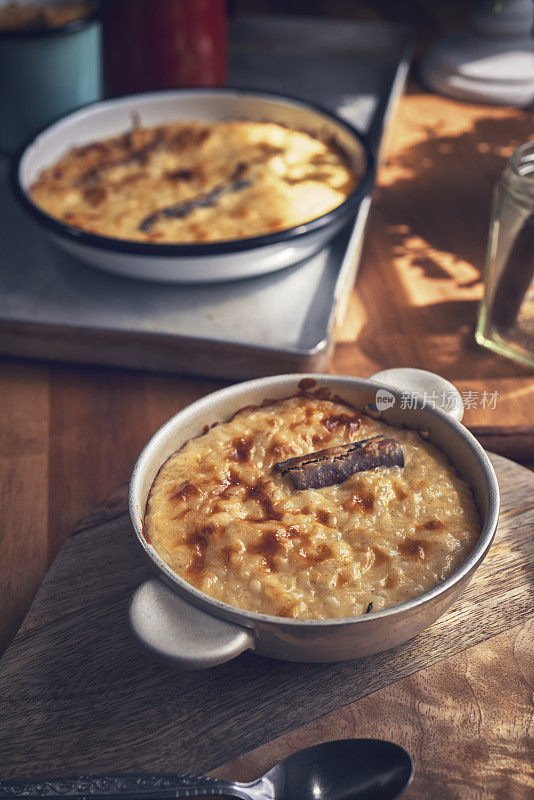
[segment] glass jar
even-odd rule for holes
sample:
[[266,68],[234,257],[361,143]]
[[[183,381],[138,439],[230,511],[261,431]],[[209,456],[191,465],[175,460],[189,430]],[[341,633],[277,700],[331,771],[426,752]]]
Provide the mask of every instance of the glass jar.
[[485,276],[485,294],[481,304],[475,336],[478,343],[500,354],[534,367],[534,142],[529,142],[518,148],[512,156],[495,188]]

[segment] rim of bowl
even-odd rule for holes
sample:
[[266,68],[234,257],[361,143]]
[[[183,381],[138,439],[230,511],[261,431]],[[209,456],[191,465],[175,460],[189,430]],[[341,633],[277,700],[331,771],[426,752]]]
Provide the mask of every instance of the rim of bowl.
[[[278,385],[293,384],[310,377],[322,385],[332,382],[332,388],[377,386],[388,390],[400,400],[401,392],[378,381],[343,375],[329,375],[325,373],[292,373],[251,380],[229,386],[208,394],[188,405],[175,414],[156,431],[143,448],[134,466],[129,483],[128,500],[129,515],[138,541],[158,571],[166,576],[184,599],[189,600],[197,607],[209,614],[209,607],[215,610],[214,616],[230,619],[238,625],[243,618],[251,623],[266,623],[292,627],[319,627],[369,622],[378,618],[387,618],[415,608],[440,595],[478,567],[490,548],[497,528],[500,504],[500,495],[496,474],[486,452],[467,428],[441,410],[427,406],[425,410],[450,426],[465,442],[466,446],[473,452],[485,479],[488,492],[488,507],[487,516],[475,546],[464,562],[444,581],[415,598],[368,615],[364,614],[338,618],[310,619],[303,618],[291,619],[240,608],[216,599],[196,588],[171,569],[144,537],[142,527],[136,519],[136,509],[140,507],[135,494],[139,477],[154,445],[166,439],[170,428],[174,428],[175,420],[192,408],[208,400],[222,401],[233,394],[238,387],[244,391],[268,386],[274,380]],[[416,398],[416,408],[423,408],[422,402]]]
[[101,15],[100,3],[94,1],[91,3],[92,8],[88,14],[58,26],[49,28],[40,28],[36,27],[32,28],[4,29],[0,29],[0,41],[9,39],[18,40],[24,40],[51,37],[55,35],[61,35],[74,33],[86,27],[92,23],[99,20]]
[[[353,212],[369,190],[375,173],[375,158],[368,138],[354,126],[320,105],[283,93],[235,87],[210,88],[200,87],[127,94],[118,97],[85,104],[49,123],[36,132],[17,150],[12,159],[10,173],[11,186],[17,200],[35,220],[55,234],[84,245],[119,253],[151,256],[211,256],[241,252],[275,244],[296,240],[329,226]],[[165,94],[172,96],[199,94],[239,95],[283,101],[318,113],[325,116],[344,129],[357,140],[363,151],[365,162],[363,173],[353,190],[343,202],[329,211],[307,222],[275,232],[253,237],[202,243],[164,243],[142,242],[103,236],[70,225],[48,214],[35,204],[20,181],[20,166],[27,152],[44,133],[77,115],[96,106],[111,106],[125,100],[148,98]]]

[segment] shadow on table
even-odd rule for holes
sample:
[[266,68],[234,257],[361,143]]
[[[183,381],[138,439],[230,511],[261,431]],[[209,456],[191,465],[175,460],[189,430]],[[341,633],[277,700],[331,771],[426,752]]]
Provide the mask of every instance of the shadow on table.
[[[380,216],[372,217],[370,225],[386,226],[388,233],[381,277],[384,299],[378,313],[370,314],[358,335],[357,346],[369,360],[382,368],[417,365],[456,378],[517,375],[523,371],[518,365],[489,353],[475,344],[474,331],[478,305],[483,293],[482,276],[487,244],[492,190],[513,150],[532,135],[532,128],[524,112],[511,110],[505,119],[478,119],[469,131],[454,135],[435,136],[435,128],[428,129],[428,137],[389,159],[384,169],[380,187]],[[336,352],[336,369],[350,371],[351,343],[338,345]],[[377,267],[368,260],[362,267],[362,300],[365,306],[372,282],[366,283],[366,274]],[[389,297],[395,297],[395,315],[388,313]],[[380,241],[380,230],[373,239]]]
[[[452,264],[462,261],[472,265],[477,272],[466,285],[474,285],[479,281],[485,255],[490,214],[492,189],[516,147],[532,138],[532,121],[522,112],[510,110],[510,115],[502,119],[487,118],[475,121],[471,130],[457,135],[435,136],[435,128],[428,128],[428,138],[415,144],[388,160],[385,172],[385,184],[381,189],[381,203],[388,226],[392,232],[396,259],[406,255],[408,267],[420,270],[430,279],[442,279],[450,276],[451,270],[444,267],[439,255],[448,254]],[[421,247],[415,248],[409,242],[415,237],[421,238]]]

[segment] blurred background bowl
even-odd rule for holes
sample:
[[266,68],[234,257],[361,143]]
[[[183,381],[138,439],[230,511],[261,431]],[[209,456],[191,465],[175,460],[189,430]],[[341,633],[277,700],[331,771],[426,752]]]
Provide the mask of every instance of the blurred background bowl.
[[[300,262],[318,251],[355,215],[360,202],[370,189],[374,171],[373,155],[364,137],[353,127],[330,112],[301,100],[273,93],[240,89],[211,89],[183,89],[130,95],[93,104],[70,114],[48,127],[32,139],[14,161],[12,173],[15,194],[24,207],[55,243],[75,257],[98,268],[139,279],[176,282],[205,282],[229,280],[269,273]],[[123,133],[132,128],[133,120],[137,118],[142,126],[152,126],[172,121],[209,121],[240,118],[274,122],[332,136],[345,152],[360,179],[345,201],[329,212],[296,227],[252,238],[196,244],[179,244],[138,242],[105,237],[74,228],[47,214],[34,204],[28,190],[42,170],[55,162],[71,148]]]

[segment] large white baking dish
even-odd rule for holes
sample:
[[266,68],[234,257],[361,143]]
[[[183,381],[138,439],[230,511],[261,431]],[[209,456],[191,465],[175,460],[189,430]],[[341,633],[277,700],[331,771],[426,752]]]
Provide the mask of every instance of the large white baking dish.
[[[59,246],[77,258],[98,268],[139,279],[178,282],[207,282],[229,280],[273,272],[306,259],[325,245],[355,213],[360,202],[370,189],[374,171],[373,155],[364,137],[350,125],[330,112],[300,100],[269,92],[235,89],[181,89],[132,95],[88,105],[54,123],[35,136],[14,160],[12,172],[13,189],[24,209],[42,226],[44,232]],[[128,131],[136,118],[142,125],[151,126],[174,120],[212,121],[227,118],[241,118],[274,121],[313,132],[320,131],[332,136],[343,149],[362,179],[343,203],[330,212],[297,227],[253,238],[196,244],[163,244],[128,241],[96,235],[68,225],[44,212],[33,203],[28,190],[42,169],[52,164],[71,148]]]

